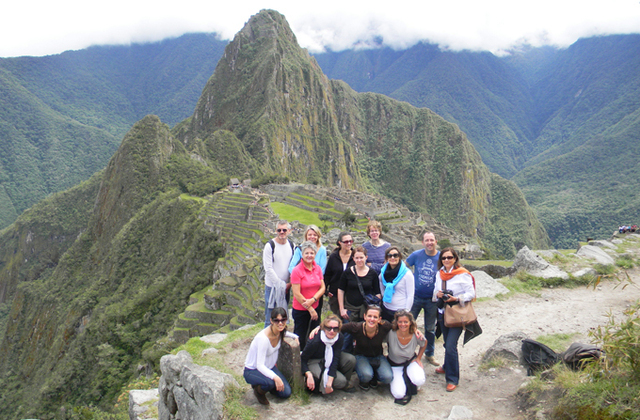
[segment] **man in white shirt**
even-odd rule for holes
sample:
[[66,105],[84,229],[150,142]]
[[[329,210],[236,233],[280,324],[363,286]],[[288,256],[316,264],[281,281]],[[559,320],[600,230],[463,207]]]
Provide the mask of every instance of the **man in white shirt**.
[[271,324],[270,315],[273,308],[278,307],[283,307],[287,309],[286,293],[290,287],[289,271],[288,267],[294,251],[294,244],[288,237],[291,231],[291,226],[286,220],[279,220],[276,226],[276,237],[266,243],[263,252],[263,264],[265,272],[265,328]]

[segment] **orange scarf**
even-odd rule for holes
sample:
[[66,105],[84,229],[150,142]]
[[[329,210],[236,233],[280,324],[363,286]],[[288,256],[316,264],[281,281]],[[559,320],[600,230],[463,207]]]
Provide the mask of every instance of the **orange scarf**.
[[[472,279],[472,283],[474,288],[474,291],[476,291],[476,286],[475,279],[468,270],[463,267],[459,267],[452,270],[448,273],[445,271],[443,266],[440,270],[440,276],[443,282],[451,279],[452,278],[456,275],[462,274],[466,273],[470,275]],[[475,297],[473,300],[475,301]]]

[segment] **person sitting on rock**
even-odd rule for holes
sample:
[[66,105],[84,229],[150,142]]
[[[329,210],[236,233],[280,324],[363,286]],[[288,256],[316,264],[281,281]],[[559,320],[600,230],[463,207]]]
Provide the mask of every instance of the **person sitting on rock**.
[[280,307],[272,309],[270,316],[270,324],[254,337],[245,360],[245,366],[243,375],[246,382],[252,386],[254,394],[260,404],[270,405],[265,393],[270,392],[280,398],[289,398],[292,391],[290,386],[283,374],[276,367],[280,347],[284,338],[289,337],[298,340],[298,335],[286,331],[287,315],[287,309]]

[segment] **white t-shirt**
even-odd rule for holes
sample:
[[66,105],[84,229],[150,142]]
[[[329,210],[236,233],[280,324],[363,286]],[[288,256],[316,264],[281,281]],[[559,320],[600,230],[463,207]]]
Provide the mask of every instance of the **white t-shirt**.
[[289,281],[289,264],[293,254],[292,248],[288,240],[283,245],[274,240],[275,247],[273,251],[270,244],[266,242],[263,252],[263,264],[265,271],[265,285],[269,287],[274,287],[275,281],[282,281],[286,283]]
[[[245,367],[249,369],[256,369],[268,378],[272,379],[277,375],[271,370],[275,365],[278,358],[278,354],[281,344],[280,340],[276,346],[277,347],[272,347],[269,339],[266,334],[266,330],[263,330],[255,336],[251,344],[245,360]],[[287,331],[284,336],[291,338],[298,338],[297,335]]]

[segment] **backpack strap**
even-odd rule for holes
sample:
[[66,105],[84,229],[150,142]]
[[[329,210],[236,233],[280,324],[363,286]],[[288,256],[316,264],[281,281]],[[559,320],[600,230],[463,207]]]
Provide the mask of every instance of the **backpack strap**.
[[[274,259],[275,247],[275,243],[273,239],[270,239],[268,242],[271,247],[272,253],[272,263]],[[290,238],[287,237],[287,239],[292,251],[292,255],[293,255],[295,246],[293,242]]]

